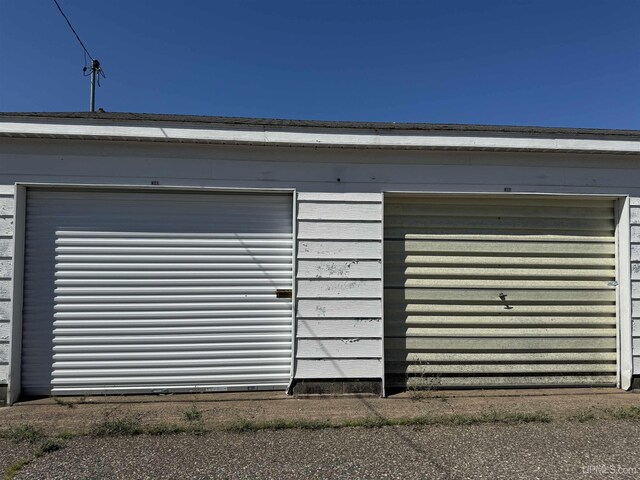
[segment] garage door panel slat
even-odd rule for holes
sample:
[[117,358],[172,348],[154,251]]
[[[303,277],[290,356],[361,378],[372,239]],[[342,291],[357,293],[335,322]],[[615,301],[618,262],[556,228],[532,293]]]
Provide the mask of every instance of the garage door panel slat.
[[616,370],[615,362],[611,363],[560,363],[556,362],[548,364],[520,364],[516,363],[502,364],[432,364],[428,365],[416,364],[404,364],[390,363],[386,365],[386,371],[391,374],[405,373],[410,374],[435,374],[452,373],[457,374],[461,373],[466,374],[514,374],[529,373],[533,374],[548,373],[591,373],[595,372],[602,373],[615,374]]
[[[185,372],[185,366],[173,367],[153,367],[143,368],[132,366],[125,368],[95,368],[87,369],[61,368],[54,370],[53,375],[54,379],[75,379],[87,376],[92,377],[105,377],[143,375],[153,376],[168,375],[183,375]],[[267,374],[271,374],[275,373],[282,374],[288,374],[290,365],[286,364],[271,364],[268,362],[260,362],[259,365],[251,365],[245,366],[241,365],[229,366],[188,366],[190,374],[232,374],[236,373],[241,374],[252,374],[258,372],[263,372]]]
[[500,388],[523,387],[578,387],[587,385],[594,386],[610,386],[616,384],[616,375],[607,374],[599,375],[569,375],[565,374],[553,375],[520,375],[498,376],[476,374],[472,376],[456,376],[412,377],[407,380],[404,376],[388,375],[387,384],[390,388],[395,387],[425,389],[450,388]]
[[193,362],[213,362],[222,363],[240,361],[246,358],[252,361],[256,358],[266,359],[270,362],[285,362],[290,360],[283,358],[290,355],[291,350],[286,348],[274,349],[269,349],[259,346],[253,350],[245,347],[241,350],[228,349],[224,350],[216,350],[206,347],[196,348],[192,350],[173,351],[169,350],[158,352],[148,351],[126,352],[115,351],[107,352],[103,351],[79,352],[66,352],[60,348],[56,348],[53,357],[55,363],[66,363],[73,364],[77,369],[86,364],[107,364],[111,362],[124,363],[133,365],[161,363],[166,362],[178,364],[182,362],[186,364]]
[[[253,316],[245,318],[241,317],[219,318],[190,318],[186,317],[139,319],[91,319],[92,328],[119,328],[170,327],[178,327],[182,323],[195,327],[201,326],[212,327],[234,326],[239,327],[253,325],[281,325],[290,319],[285,315],[284,316],[268,317]],[[53,324],[54,328],[82,328],[86,323],[86,319],[83,318],[77,319],[55,319]]]
[[[577,257],[589,255],[593,256],[614,255],[615,249],[612,241],[595,243],[561,242],[548,241],[544,242],[510,242],[507,235],[504,241],[460,241],[453,238],[449,241],[409,240],[385,239],[385,253],[397,253],[440,254],[444,253],[465,254],[491,254],[491,256],[521,256],[525,254],[543,256],[566,256]],[[607,239],[611,240],[611,236],[607,235]]]
[[615,269],[611,268],[601,269],[576,269],[568,268],[564,269],[552,268],[504,268],[498,265],[493,268],[470,268],[465,266],[453,265],[437,267],[419,266],[413,265],[409,266],[390,266],[384,278],[395,284],[399,283],[405,278],[417,277],[448,278],[493,279],[497,278],[504,279],[584,279],[601,280],[601,287],[607,286],[607,282],[615,273]]
[[394,202],[387,206],[386,213],[391,217],[397,218],[408,216],[423,216],[468,217],[472,216],[481,217],[496,217],[537,218],[546,219],[551,218],[574,219],[598,219],[611,221],[609,206],[596,206],[588,208],[545,205],[539,205],[533,206],[508,204],[498,201],[495,205],[485,202],[477,206],[468,204],[444,204],[439,201],[437,205],[429,206],[419,202],[409,203]]
[[399,312],[433,314],[494,315],[498,316],[507,315],[559,315],[563,314],[570,315],[591,315],[595,316],[610,315],[615,315],[616,311],[615,305],[604,304],[584,305],[542,305],[538,304],[526,305],[520,305],[516,308],[506,309],[504,304],[489,305],[483,304],[468,304],[458,303],[454,304],[400,303],[390,303],[385,305],[385,309],[391,315],[395,315]]
[[290,309],[285,305],[282,309],[264,310],[260,304],[253,305],[255,308],[251,309],[251,305],[244,304],[242,309],[232,310],[195,309],[193,310],[168,310],[164,308],[156,310],[124,311],[66,311],[54,313],[54,319],[73,319],[77,320],[82,319],[106,319],[131,320],[135,319],[174,318],[183,320],[193,318],[226,318],[245,317],[249,315],[264,316],[283,317],[290,313]]
[[529,218],[523,216],[517,217],[506,217],[490,216],[489,212],[484,216],[466,216],[464,211],[460,211],[461,215],[441,216],[430,216],[426,215],[414,216],[398,216],[390,215],[385,223],[388,228],[411,228],[415,227],[442,228],[486,229],[486,228],[523,230],[555,230],[560,229],[586,231],[592,231],[613,230],[614,226],[612,219],[584,218],[549,218],[545,217]]
[[[569,304],[611,303],[615,301],[615,290],[610,289],[588,290],[546,290],[508,289],[507,293],[497,290],[484,288],[468,289],[421,288],[403,288],[399,289],[385,289],[385,301],[390,301],[392,305],[397,304],[410,304],[414,302],[463,302],[467,303],[480,302],[495,302],[505,307],[512,304],[525,303],[540,303],[549,304],[556,303],[568,305]],[[504,294],[504,300],[499,296]]]
[[496,328],[484,326],[480,328],[447,326],[449,328],[422,328],[393,326],[386,330],[387,336],[426,337],[474,337],[478,338],[489,337],[513,337],[517,338],[528,337],[616,337],[616,330],[611,326],[607,326],[603,328],[588,328],[584,327],[576,328],[572,328],[553,326],[549,325],[546,327],[535,328],[527,326],[526,328],[512,328],[504,327]]
[[427,266],[455,266],[462,265],[469,267],[476,265],[483,265],[489,268],[507,268],[563,268],[596,269],[604,267],[609,268],[615,268],[615,259],[611,257],[604,257],[586,258],[581,256],[573,257],[513,256],[469,255],[433,255],[423,256],[399,252],[385,253],[385,264],[390,266],[421,264]]
[[481,288],[490,288],[500,290],[514,288],[518,289],[527,288],[531,290],[547,290],[551,289],[568,290],[575,290],[579,289],[590,290],[600,289],[615,290],[615,286],[609,285],[607,279],[595,280],[588,280],[576,279],[575,274],[573,277],[560,280],[541,279],[485,278],[441,278],[430,278],[426,279],[419,276],[400,279],[395,276],[385,283],[389,288],[464,288],[468,289]]
[[532,326],[539,325],[562,326],[592,326],[596,325],[609,326],[616,326],[616,318],[613,316],[567,316],[563,315],[555,316],[551,315],[533,316],[511,316],[507,315],[497,316],[485,316],[475,315],[463,316],[459,315],[451,316],[426,315],[422,316],[416,315],[409,315],[402,317],[395,317],[401,320],[396,322],[400,326],[408,327],[429,326],[455,326],[459,325],[472,326],[479,326],[483,325],[490,326]]
[[419,352],[407,352],[393,351],[388,354],[385,360],[389,362],[399,362],[423,364],[434,363],[458,363],[462,362],[473,363],[497,363],[530,362],[597,362],[601,361],[615,362],[617,358],[616,352],[595,352],[591,351],[585,352],[576,351],[572,352],[561,351],[545,352],[489,352],[464,353],[456,352],[433,352],[429,353]]
[[[103,284],[97,287],[78,286],[76,287],[58,286],[58,282],[56,282],[55,294],[59,297],[71,298],[74,295],[84,298],[91,295],[102,294],[105,296],[114,295],[125,295],[130,296],[141,295],[155,295],[159,294],[166,295],[203,294],[218,295],[222,293],[231,294],[268,294],[275,295],[277,290],[270,282],[270,280],[265,279],[265,281],[260,283],[256,281],[252,282],[245,282],[238,285],[229,285],[223,281],[219,287],[215,285],[211,286],[190,285],[186,286],[170,285],[125,286],[119,287],[110,286]],[[291,286],[291,281],[287,282],[280,282],[286,286]]]
[[500,241],[508,234],[513,241],[540,242],[561,241],[567,243],[586,243],[603,243],[612,234],[612,230],[600,231],[587,231],[559,229],[542,231],[538,230],[519,229],[516,234],[510,229],[470,228],[461,227],[455,229],[442,227],[438,228],[432,227],[394,227],[385,228],[385,234],[389,240],[421,240],[444,241],[449,239],[459,241],[476,241],[480,240],[489,241]]
[[89,369],[98,368],[102,369],[115,368],[174,368],[187,366],[192,367],[219,366],[233,366],[250,365],[255,363],[287,365],[289,363],[288,359],[278,358],[265,359],[258,356],[252,357],[251,356],[234,358],[230,357],[220,358],[208,358],[204,357],[200,358],[165,359],[117,360],[89,360],[85,361],[73,360],[61,360],[58,358],[54,358],[54,368],[59,368],[63,367],[77,369]]
[[205,349],[209,350],[210,355],[225,354],[240,349],[249,351],[268,350],[278,351],[291,350],[291,341],[243,341],[239,339],[235,341],[208,343],[202,343],[205,339],[198,339],[199,341],[187,343],[138,343],[122,344],[112,343],[108,345],[97,343],[89,348],[85,345],[80,345],[73,343],[54,345],[53,350],[54,354],[82,354],[89,351],[94,356],[102,353],[111,354],[126,352],[133,357],[146,352],[161,352],[168,355],[171,351],[182,355],[186,355],[191,351],[201,351]]
[[131,385],[143,385],[148,386],[150,393],[157,384],[167,383],[175,385],[198,383],[203,387],[208,386],[214,386],[218,383],[252,383],[259,380],[266,381],[278,381],[286,385],[289,376],[289,372],[275,373],[267,374],[253,373],[245,375],[235,373],[231,374],[207,375],[184,375],[184,374],[172,376],[163,375],[153,376],[136,376],[102,377],[97,378],[93,377],[53,378],[51,382],[55,392],[55,388],[66,386],[74,386],[77,388],[103,388],[108,390],[112,387]]
[[616,339],[609,337],[582,337],[578,338],[556,337],[533,337],[529,338],[497,337],[480,338],[476,337],[390,337],[385,337],[385,346],[392,350],[397,349],[404,352],[421,351],[495,351],[539,351],[572,350],[595,351],[605,349],[616,349]]

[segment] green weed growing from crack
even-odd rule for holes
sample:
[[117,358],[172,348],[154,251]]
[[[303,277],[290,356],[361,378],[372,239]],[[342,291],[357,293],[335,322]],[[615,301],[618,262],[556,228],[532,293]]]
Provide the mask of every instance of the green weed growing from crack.
[[202,412],[194,402],[190,408],[183,411],[183,415],[184,419],[188,422],[198,422],[202,420]]
[[144,433],[144,429],[141,421],[139,418],[131,417],[109,418],[108,417],[93,426],[91,433],[96,436],[132,436]]
[[640,406],[624,406],[626,407],[621,407],[610,409],[609,408],[608,412],[614,419],[619,420],[633,420],[640,421]]
[[9,438],[17,442],[23,441],[27,441],[33,443],[43,438],[44,434],[43,434],[42,430],[28,423],[19,424],[9,428],[9,429],[2,431],[1,436],[5,438]]
[[10,465],[5,473],[4,480],[12,480],[18,472],[35,460],[43,456],[59,450],[66,446],[64,440],[52,438],[54,439],[46,439],[39,444],[38,446],[28,457],[22,458]]

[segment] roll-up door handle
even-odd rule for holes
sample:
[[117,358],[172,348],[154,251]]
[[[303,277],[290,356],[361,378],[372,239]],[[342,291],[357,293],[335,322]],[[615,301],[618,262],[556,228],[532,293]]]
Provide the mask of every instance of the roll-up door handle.
[[503,307],[506,309],[513,309],[513,307],[509,306],[506,299],[507,295],[507,294],[501,292],[498,295],[501,301],[504,302],[505,306]]
[[292,289],[277,289],[276,292],[276,298],[292,298]]

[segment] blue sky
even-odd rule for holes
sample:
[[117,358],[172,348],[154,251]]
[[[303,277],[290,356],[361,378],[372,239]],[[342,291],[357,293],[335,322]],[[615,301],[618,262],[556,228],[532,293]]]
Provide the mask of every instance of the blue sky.
[[[102,62],[107,76],[97,92],[97,106],[110,111],[336,120],[498,124],[640,129],[640,1],[546,0],[446,1],[370,0],[226,1],[58,0],[91,53]],[[4,0],[0,9],[0,111],[83,111],[88,109],[89,83],[82,75],[83,52],[51,0]]]

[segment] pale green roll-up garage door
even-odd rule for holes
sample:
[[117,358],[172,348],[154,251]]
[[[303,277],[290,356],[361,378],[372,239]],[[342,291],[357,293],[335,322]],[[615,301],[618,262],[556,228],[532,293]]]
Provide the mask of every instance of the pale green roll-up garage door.
[[22,361],[22,392],[26,395],[192,391],[247,389],[285,389],[291,374],[292,331],[292,299],[285,293],[292,288],[292,196],[288,194],[203,192],[199,193],[32,189],[27,193]]
[[528,197],[461,198],[387,195],[385,199],[385,366],[387,387],[414,388],[614,385],[616,381],[616,347],[615,208],[613,200],[588,198]]

